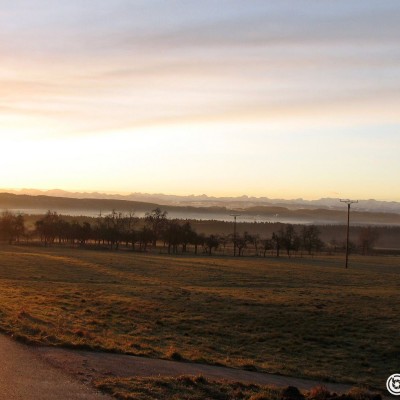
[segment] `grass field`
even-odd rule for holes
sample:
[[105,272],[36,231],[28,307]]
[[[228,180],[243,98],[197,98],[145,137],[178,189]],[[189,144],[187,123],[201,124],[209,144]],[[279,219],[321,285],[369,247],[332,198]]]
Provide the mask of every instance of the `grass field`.
[[382,398],[374,393],[361,388],[353,388],[347,392],[343,399],[332,393],[322,386],[319,386],[302,393],[293,387],[280,388],[232,382],[209,380],[201,376],[182,376],[175,378],[160,377],[142,378],[137,377],[121,379],[110,378],[96,384],[97,388],[111,394],[118,399],[125,400],[147,400],[160,399],[179,400],[183,399],[188,400],[203,400],[207,399],[220,400],[292,400],[296,399],[301,400],[379,400]]
[[343,269],[343,259],[332,258],[264,259],[249,258],[170,256],[122,252],[107,252],[71,249],[9,246],[0,246],[0,329],[26,341],[50,345],[77,346],[156,357],[189,360],[278,373],[289,375],[369,385],[383,390],[388,376],[400,371],[399,311],[400,307],[400,258],[370,257],[351,258],[349,270]]

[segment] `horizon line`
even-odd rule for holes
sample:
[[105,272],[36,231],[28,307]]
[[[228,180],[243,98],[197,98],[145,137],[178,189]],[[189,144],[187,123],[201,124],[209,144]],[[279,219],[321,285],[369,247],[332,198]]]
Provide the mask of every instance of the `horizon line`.
[[[22,192],[26,191],[39,192],[44,195],[50,192],[62,192],[66,194],[94,195],[117,196],[121,196],[126,197],[134,195],[151,196],[159,196],[185,198],[190,197],[199,198],[203,197],[211,199],[241,199],[245,198],[250,200],[255,199],[260,200],[264,199],[272,201],[298,201],[313,202],[323,200],[339,200],[344,197],[331,197],[329,196],[309,199],[301,197],[281,198],[262,196],[249,195],[245,194],[239,195],[226,195],[222,196],[214,195],[210,195],[205,193],[199,194],[179,194],[155,192],[152,193],[135,191],[137,192],[108,191],[94,190],[88,191],[72,190],[68,190],[56,188],[50,189],[24,188],[0,188],[0,193],[5,193],[18,194],[13,192]],[[396,203],[400,203],[400,200],[395,200],[368,198],[360,199],[359,197],[358,201],[361,202],[373,201],[377,202]],[[54,197],[58,197],[50,194],[47,195]],[[29,194],[27,193],[19,193],[22,194]]]

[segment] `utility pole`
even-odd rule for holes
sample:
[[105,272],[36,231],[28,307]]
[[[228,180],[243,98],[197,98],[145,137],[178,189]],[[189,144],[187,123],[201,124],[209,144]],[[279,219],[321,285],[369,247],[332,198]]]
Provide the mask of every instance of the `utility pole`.
[[240,214],[238,213],[232,213],[229,215],[234,217],[234,258],[236,255],[236,221],[238,216],[240,216]]
[[358,200],[342,199],[339,201],[347,204],[348,211],[347,220],[347,231],[346,250],[346,256],[345,267],[346,269],[348,268],[348,264],[349,246],[349,236],[350,216],[350,210],[351,204],[358,203]]

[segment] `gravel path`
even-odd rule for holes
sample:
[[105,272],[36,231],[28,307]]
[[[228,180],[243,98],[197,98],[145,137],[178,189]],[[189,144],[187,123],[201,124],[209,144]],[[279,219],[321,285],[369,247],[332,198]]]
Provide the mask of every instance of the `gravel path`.
[[107,400],[112,398],[101,394],[90,387],[75,379],[65,372],[59,369],[53,367],[43,360],[35,351],[31,351],[29,347],[15,342],[5,336],[0,335],[0,352],[1,356],[0,367],[0,399],[16,400]]
[[215,366],[192,363],[172,361],[116,354],[98,352],[80,351],[46,347],[37,347],[32,350],[48,363],[77,377],[84,382],[90,382],[94,379],[99,379],[107,377],[122,377],[139,376],[143,377],[154,376],[201,375],[213,379],[223,379],[265,385],[273,385],[284,387],[291,385],[306,390],[316,386],[323,385],[333,392],[342,393],[347,391],[353,386],[342,384],[336,384],[269,374]]
[[201,364],[154,359],[132,356],[107,353],[72,350],[48,347],[33,347],[18,343],[3,335],[0,335],[0,388],[1,398],[12,400],[108,400],[112,398],[94,390],[89,384],[94,380],[110,377],[125,377],[138,376],[142,377],[157,376],[202,375],[211,379],[220,379],[265,385],[275,385],[280,387],[295,386],[302,390],[306,390],[319,385],[323,385],[333,392],[342,393],[350,389],[351,385],[329,383],[283,376]]

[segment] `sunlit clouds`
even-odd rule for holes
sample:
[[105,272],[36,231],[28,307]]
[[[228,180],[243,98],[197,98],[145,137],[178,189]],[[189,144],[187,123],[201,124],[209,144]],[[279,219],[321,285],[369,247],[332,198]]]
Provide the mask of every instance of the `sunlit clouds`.
[[0,15],[0,132],[3,145],[13,150],[0,160],[0,165],[7,174],[1,177],[0,187],[29,187],[130,192],[135,191],[231,195],[244,194],[275,197],[323,197],[335,192],[343,196],[400,200],[400,190],[392,185],[400,166],[397,154],[399,149],[400,64],[399,29],[400,5],[397,1],[334,1],[293,0],[280,2],[210,1],[199,2],[153,1],[114,1],[96,0],[61,2],[25,0],[2,4]]

